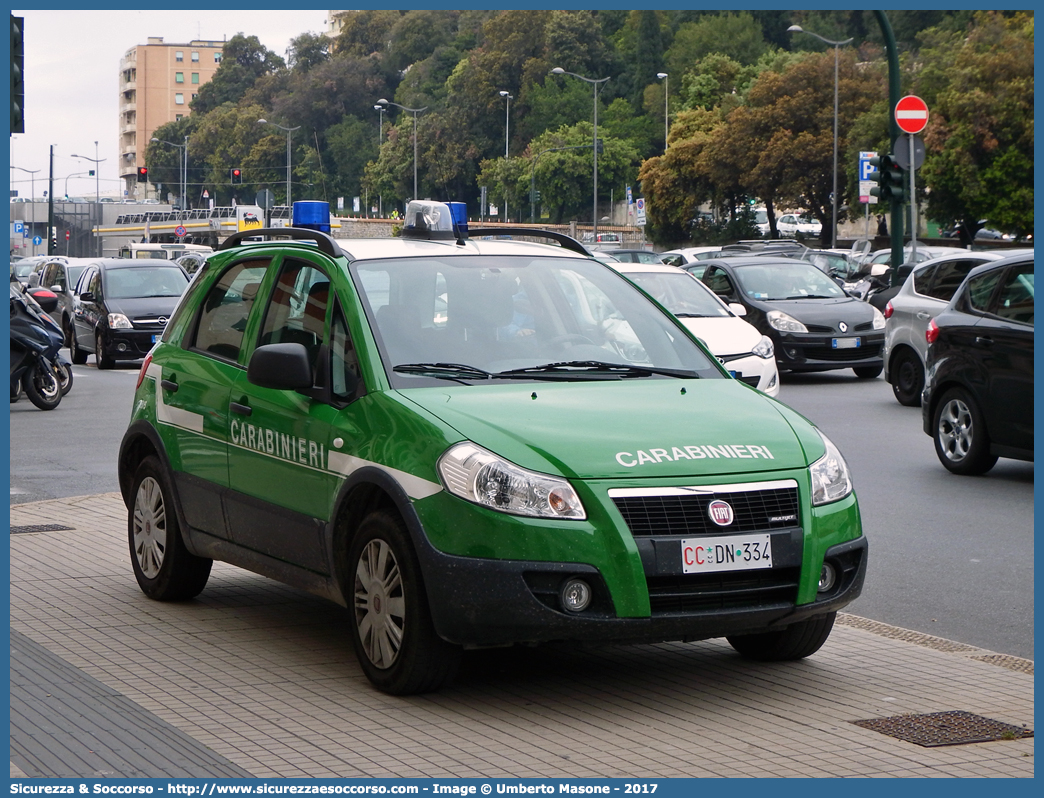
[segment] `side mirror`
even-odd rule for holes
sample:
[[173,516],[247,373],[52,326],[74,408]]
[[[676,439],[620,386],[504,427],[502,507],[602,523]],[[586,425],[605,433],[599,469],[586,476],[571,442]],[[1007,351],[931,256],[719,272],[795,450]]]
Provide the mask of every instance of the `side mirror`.
[[64,293],[66,289],[60,285],[56,284],[51,286],[49,290],[56,293]]
[[300,343],[267,344],[257,348],[253,353],[248,364],[247,375],[249,382],[258,386],[280,390],[302,390],[309,389],[313,386],[312,371],[307,349]]
[[890,264],[881,263],[876,264],[872,264],[870,274],[872,276],[881,276],[888,272],[890,268]]
[[737,316],[743,317],[747,315],[747,311],[745,306],[739,303],[729,303],[728,306],[731,311]]
[[94,301],[95,299],[93,292],[88,291],[80,294],[79,298],[81,301],[88,302]]

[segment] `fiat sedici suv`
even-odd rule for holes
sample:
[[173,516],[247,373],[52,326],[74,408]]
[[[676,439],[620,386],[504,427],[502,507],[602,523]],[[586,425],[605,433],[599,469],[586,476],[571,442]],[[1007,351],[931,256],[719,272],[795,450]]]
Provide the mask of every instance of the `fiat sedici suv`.
[[400,238],[338,241],[317,229],[284,228],[235,234],[202,266],[141,371],[118,463],[132,564],[140,589],[156,600],[190,599],[205,589],[213,560],[224,561],[333,600],[348,609],[350,632],[361,668],[376,687],[396,695],[435,690],[452,678],[464,649],[552,641],[693,641],[724,636],[742,656],[784,661],[812,655],[827,640],[837,611],[860,594],[866,567],[866,545],[849,471],[839,451],[808,420],[728,374],[686,328],[633,283],[591,257],[578,241],[548,233],[551,243],[469,237],[462,204],[413,201]]

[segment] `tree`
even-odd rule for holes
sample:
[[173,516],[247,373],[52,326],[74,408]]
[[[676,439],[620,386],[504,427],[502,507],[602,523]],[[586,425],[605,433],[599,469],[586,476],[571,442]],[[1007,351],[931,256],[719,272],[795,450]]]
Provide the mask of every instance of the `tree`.
[[685,24],[679,28],[665,57],[668,73],[680,77],[699,63],[702,59],[711,54],[722,54],[743,65],[753,64],[767,51],[768,46],[762,35],[760,24],[746,11],[737,14],[729,13],[703,16],[699,21]]
[[288,59],[290,68],[295,71],[306,72],[315,67],[328,61],[330,57],[330,39],[322,34],[305,33],[291,40]]
[[196,97],[190,104],[192,112],[198,114],[207,114],[225,103],[237,103],[255,83],[261,77],[286,68],[282,58],[264,47],[256,36],[245,36],[239,32],[225,44],[222,54],[222,60],[212,79],[201,87]]
[[980,229],[980,219],[1021,236],[1033,231],[1034,79],[1033,14],[1026,13],[1005,16],[997,12],[979,12],[969,30],[955,33],[938,27],[922,33],[921,68],[914,77],[915,89],[932,111],[924,135],[927,155],[919,176],[927,188],[927,209],[932,219],[962,222],[973,231]]

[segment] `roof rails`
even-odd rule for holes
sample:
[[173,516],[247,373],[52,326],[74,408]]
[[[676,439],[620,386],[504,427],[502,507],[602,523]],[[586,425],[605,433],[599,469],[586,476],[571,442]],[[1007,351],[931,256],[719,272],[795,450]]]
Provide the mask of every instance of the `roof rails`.
[[591,258],[593,254],[577,240],[567,235],[553,231],[520,227],[507,227],[485,228],[469,226],[469,237],[474,238],[480,236],[501,235],[522,236],[538,238],[546,238],[557,242],[564,248]]
[[315,242],[318,246],[319,250],[331,257],[343,257],[344,253],[337,242],[329,235],[319,231],[300,227],[280,227],[278,228],[257,228],[240,231],[233,234],[223,241],[217,249],[221,251],[233,248],[258,237],[279,238],[288,238],[296,240],[306,240]]

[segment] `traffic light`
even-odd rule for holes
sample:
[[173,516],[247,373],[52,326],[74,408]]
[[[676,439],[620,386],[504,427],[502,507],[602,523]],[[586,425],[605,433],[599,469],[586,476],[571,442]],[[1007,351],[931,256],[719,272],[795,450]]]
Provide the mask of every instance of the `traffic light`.
[[903,204],[907,198],[905,173],[892,155],[881,155],[871,158],[869,162],[876,170],[869,175],[870,179],[878,184],[870,189],[870,194],[888,202]]
[[596,141],[596,149],[598,154],[603,154],[603,140],[599,138]]
[[137,182],[142,183],[148,182],[148,167],[142,166],[137,168]]
[[240,184],[243,182],[242,177],[242,172],[240,168],[234,168],[230,170],[230,182],[233,184]]
[[541,194],[540,190],[534,190],[533,195],[533,201],[536,202],[540,202],[541,200]]
[[11,133],[24,133],[24,42],[23,38],[24,28],[24,18],[11,15],[11,55],[10,70],[11,90],[10,94],[11,104]]

